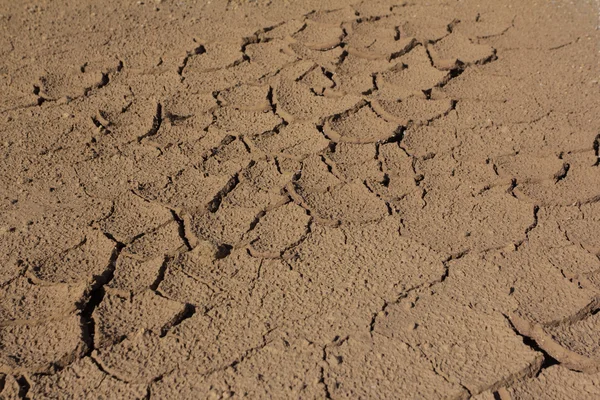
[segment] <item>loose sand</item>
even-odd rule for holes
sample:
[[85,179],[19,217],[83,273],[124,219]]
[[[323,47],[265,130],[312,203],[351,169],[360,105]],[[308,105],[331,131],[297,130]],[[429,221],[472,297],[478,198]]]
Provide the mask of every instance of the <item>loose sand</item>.
[[0,398],[255,398],[600,399],[600,102],[599,5],[598,1],[363,0],[126,0],[0,0]]

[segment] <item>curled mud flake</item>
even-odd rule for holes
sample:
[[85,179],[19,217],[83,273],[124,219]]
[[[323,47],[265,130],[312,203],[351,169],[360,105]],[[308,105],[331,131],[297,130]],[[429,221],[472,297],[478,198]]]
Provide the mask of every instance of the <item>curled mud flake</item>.
[[575,372],[568,369],[561,365],[554,365],[544,370],[534,378],[520,382],[506,389],[507,393],[514,398],[526,400],[531,400],[546,396],[554,398],[569,398],[574,393],[579,393],[583,396],[592,398],[600,395],[600,375],[596,374],[588,375]]
[[600,164],[600,134],[597,134],[595,138],[593,143],[593,147],[594,153],[597,159],[595,163],[594,162],[594,166],[599,166]]
[[400,56],[408,52],[416,43],[415,39],[411,37],[398,37],[398,31],[394,25],[385,19],[381,20],[357,23],[355,23],[349,36],[346,41],[349,54],[357,57],[369,60],[390,60]]
[[[199,246],[190,252],[183,254],[168,265],[171,268],[178,269],[201,286],[197,288],[197,293],[202,293],[198,299],[191,299],[192,304],[199,305],[203,308],[213,306],[219,302],[200,303],[202,299],[209,299],[213,293],[218,297],[223,296],[242,302],[251,291],[261,271],[263,260],[252,257],[246,249],[236,249],[212,246],[208,248],[204,242],[204,246]],[[184,298],[194,292],[186,293],[183,289],[180,295]],[[180,275],[178,271],[173,271],[173,280],[178,279],[176,275]],[[166,286],[168,276],[167,274],[164,281]]]
[[[353,5],[353,8],[358,14],[364,22],[377,21],[383,19],[388,16],[392,13],[392,7],[390,6],[390,2],[383,0],[376,0],[372,1],[363,1]],[[403,1],[398,4],[399,5],[405,4]]]
[[78,305],[84,302],[87,286],[85,282],[77,284],[63,284],[59,283],[54,285],[42,284],[32,284],[28,278],[17,278],[0,289],[0,295],[3,299],[0,309],[0,326],[40,322],[61,319],[76,311]]
[[331,89],[335,86],[335,82],[326,75],[330,74],[325,70],[319,67],[315,67],[303,75],[300,81],[310,87],[313,92],[318,95],[325,95],[329,93]]
[[298,19],[290,19],[266,31],[259,34],[260,38],[265,41],[276,39],[285,39],[291,36],[295,33],[299,31],[304,27],[305,23]]
[[393,207],[398,208],[398,204],[403,198],[416,190],[418,176],[415,176],[413,166],[413,158],[408,155],[397,143],[388,143],[379,145],[378,161],[380,165],[381,174],[373,174],[373,178],[367,179],[366,184],[368,188]]
[[325,382],[330,389],[332,396],[357,397],[387,397],[387,393],[408,393],[416,398],[434,398],[439,397],[464,398],[468,395],[467,391],[458,384],[448,380],[433,369],[430,361],[417,349],[409,346],[401,339],[391,339],[375,333],[372,338],[351,337],[339,344],[335,343],[327,346],[326,351],[326,359],[328,366],[325,371]]
[[349,93],[367,95],[377,91],[376,81],[376,75],[393,67],[396,64],[385,59],[376,59],[372,60],[358,56],[353,53],[349,53],[344,59],[342,63],[336,69],[336,73],[334,79],[339,90]]
[[300,193],[315,192],[325,192],[334,190],[343,183],[341,180],[331,173],[330,168],[323,160],[322,157],[314,155],[307,158],[301,164],[300,176],[294,182],[292,186],[296,187]]
[[283,157],[299,160],[303,159],[311,154],[321,153],[329,146],[329,142],[317,128],[316,124],[308,122],[300,122],[287,125],[277,131],[272,131],[256,136],[250,138],[250,142],[262,152],[273,155],[280,155]]
[[198,310],[205,310],[212,304],[212,300],[216,292],[212,287],[200,280],[196,279],[191,275],[185,272],[174,263],[167,263],[162,281],[158,285],[157,290],[161,295],[178,302],[190,304]]
[[377,195],[377,197],[383,200],[388,208],[388,213],[391,214],[395,211],[398,212],[400,208],[400,203],[404,198],[417,190],[415,186],[415,178],[411,176],[401,175],[384,175],[381,180],[368,180],[364,183],[370,191]]
[[564,162],[554,155],[549,157],[537,157],[533,155],[520,153],[516,155],[500,157],[494,161],[500,177],[509,178],[516,178],[518,182],[528,183],[553,181],[558,172],[562,169]]
[[[515,124],[534,123],[547,116],[549,112],[542,107],[533,96],[525,94],[505,101],[470,101],[472,100],[459,101],[456,105],[457,113],[464,116],[464,121],[468,127],[474,127],[478,125],[488,129],[496,125],[508,125]],[[509,128],[503,127],[502,129],[505,131]]]
[[[164,205],[164,206],[177,211],[190,212],[195,212],[199,210],[203,210],[223,194],[231,190],[237,183],[237,179],[235,175],[206,175],[194,168],[190,167],[178,173],[169,180],[165,188],[161,181],[144,186],[138,190],[139,194],[145,198]],[[213,171],[218,169],[215,167]]]
[[141,329],[131,337],[125,339],[117,344],[95,350],[91,355],[92,359],[100,365],[102,370],[121,381],[137,384],[147,384],[174,370],[176,366],[187,358],[188,350],[185,343],[178,342],[170,337],[163,338],[152,332]]
[[[501,314],[488,314],[451,300],[451,293],[421,295],[415,303],[408,298],[386,308],[386,316],[378,320],[375,332],[395,340],[401,340],[412,348],[419,349],[426,358],[432,362],[436,371],[450,382],[461,385],[474,395],[486,390],[493,390],[522,378],[534,375],[541,365],[544,356],[526,346]],[[460,324],[449,323],[457,317],[461,320]]]
[[596,255],[600,254],[600,238],[598,235],[600,232],[600,226],[597,221],[600,221],[600,201],[593,203],[585,204],[580,207],[582,214],[575,218],[563,219],[560,223],[561,227],[566,230],[566,234],[571,242],[578,244],[592,254]]
[[[181,153],[187,157],[191,161],[196,162],[200,162],[209,158],[217,153],[221,149],[228,144],[232,142],[235,137],[222,130],[215,127],[214,124],[214,119],[211,113],[211,121],[209,125],[201,130],[195,132],[195,137],[188,141],[179,144],[177,148],[181,149]],[[186,163],[183,167],[190,166]]]
[[327,155],[332,162],[337,176],[348,182],[356,180],[368,180],[370,179],[383,180],[383,173],[381,172],[379,163],[376,158],[377,152],[377,144],[358,144],[341,142],[336,145],[334,153],[330,151]]
[[162,104],[157,102],[156,106],[156,110],[155,114],[152,119],[152,124],[149,130],[145,133],[137,138],[138,143],[141,143],[144,139],[153,137],[158,133],[160,128],[162,124],[163,118]]
[[186,72],[184,73],[185,83],[191,90],[205,94],[209,94],[242,84],[247,81],[254,81],[262,76],[263,68],[256,66],[250,66],[247,60],[243,60],[241,63],[234,65],[229,68],[219,69],[215,71],[197,71],[186,68]]
[[390,69],[377,75],[376,82],[378,88],[377,97],[382,99],[395,100],[413,95],[420,95],[425,91],[429,90],[444,83],[448,80],[449,76],[447,72],[441,71],[432,66],[424,46],[417,46],[407,54],[395,60],[396,64]]
[[197,115],[187,115],[183,116],[179,115],[171,114],[166,115],[160,130],[155,134],[142,140],[141,144],[152,146],[158,148],[163,154],[175,146],[193,147],[197,140],[207,144],[211,137],[205,131],[213,122],[213,115],[210,113],[202,113]]
[[[576,370],[585,370],[595,363],[597,372],[600,372],[600,346],[595,338],[595,334],[600,326],[600,317],[596,309],[582,319],[572,324],[567,323],[553,327],[549,327],[545,329],[555,342],[566,349],[582,357],[581,359],[586,361],[583,365],[577,365],[578,358],[572,356],[569,360],[565,360],[564,365]],[[564,362],[560,358],[556,358],[561,362]]]
[[[275,165],[263,162],[259,162],[250,167],[241,174],[239,183],[217,197],[207,211],[199,211],[191,215],[185,227],[197,240],[208,240],[217,245],[226,244],[231,246],[239,243],[243,234],[251,228],[254,220],[264,209],[284,203],[286,199],[280,192],[287,178],[277,172]],[[279,188],[261,187],[266,184],[271,185],[280,180]]]
[[587,374],[597,374],[600,368],[599,360],[596,358],[591,358],[586,355],[582,355],[569,349],[569,347],[563,345],[555,340],[551,334],[547,332],[547,327],[532,323],[517,315],[511,315],[509,318],[516,332],[528,339],[546,353],[551,360],[570,370],[580,372]]
[[309,230],[309,226],[310,218],[304,209],[291,202],[285,205],[268,212],[258,222],[254,229],[247,234],[246,239],[250,241],[250,248],[253,255],[259,257],[277,258],[286,250],[298,244],[305,237]]
[[350,6],[345,6],[338,9],[330,10],[319,10],[309,14],[307,17],[309,20],[324,24],[331,24],[338,25],[344,22],[349,22],[358,19],[358,13]]
[[[288,40],[274,40],[270,41],[249,44],[245,48],[245,52],[248,56],[252,65],[256,67],[261,74],[257,77],[262,77],[266,76],[270,73],[274,73],[285,66],[298,60],[298,58],[290,48]],[[247,82],[251,82],[252,80],[248,78]]]
[[251,111],[246,111],[228,107],[224,107],[217,110],[214,114],[216,118],[215,127],[229,133],[248,135],[255,135],[272,130],[283,121],[268,108],[263,110]]
[[152,203],[130,192],[127,192],[115,201],[114,210],[110,216],[98,223],[98,227],[119,242],[124,243],[132,242],[136,238],[143,234],[154,230],[172,220],[172,216],[169,210],[156,203]]
[[101,303],[94,311],[93,316],[95,323],[94,343],[96,348],[101,348],[120,341],[124,338],[132,335],[139,330],[147,330],[159,335],[163,334],[171,327],[182,319],[188,311],[187,305],[163,298],[150,290],[146,290],[132,296],[128,292],[120,293],[109,289],[105,294]]
[[[337,335],[368,335],[372,329],[374,314],[385,308],[387,303],[392,303],[419,287],[426,287],[443,279],[445,269],[439,256],[430,250],[409,239],[398,237],[398,223],[395,217],[386,217],[374,223],[342,225],[341,229],[325,227],[317,221],[311,228],[311,232],[301,244],[290,251],[286,261],[291,271],[287,275],[299,274],[309,287],[305,288],[292,281],[292,288],[294,293],[307,291],[315,293],[310,302],[303,302],[304,306],[297,311],[298,305],[287,304],[301,318],[293,324],[311,337],[318,337],[329,342]],[[381,253],[387,254],[385,261],[376,256]],[[345,265],[344,271],[336,269],[336,265]],[[316,304],[317,311],[313,310]]]
[[243,236],[251,227],[257,216],[261,211],[259,208],[237,206],[226,204],[222,204],[216,212],[205,212],[200,215],[192,216],[190,220],[190,232],[199,240],[206,240],[218,245],[224,245],[234,246],[240,244]]
[[233,40],[229,41],[225,40],[218,42],[213,42],[202,44],[206,51],[200,54],[190,56],[182,73],[182,77],[185,85],[195,89],[194,92],[210,93],[238,85],[244,82],[253,81],[259,78],[264,72],[264,65],[262,69],[258,64],[254,66],[250,64],[250,60],[248,48],[254,44],[244,44],[243,40]]
[[0,351],[0,364],[3,372],[14,373],[52,373],[56,367],[63,367],[82,357],[87,348],[83,340],[79,316],[74,314],[61,320],[51,321],[40,324],[12,325],[0,327],[0,340],[2,344]]
[[401,37],[413,37],[420,43],[424,44],[435,43],[449,35],[453,27],[457,21],[453,15],[444,6],[436,5],[427,6],[423,5],[413,5],[415,6],[404,7],[395,9],[394,21],[398,21],[398,29]]
[[[478,307],[487,312],[498,311],[506,315],[517,315],[529,323],[550,327],[579,320],[598,305],[596,289],[583,288],[576,282],[568,279],[549,262],[542,249],[533,249],[527,241],[515,251],[500,251],[490,252],[486,260],[480,260],[476,253],[449,263],[451,270],[455,272],[456,278],[448,278],[449,288],[456,287],[461,293],[462,303],[479,303]],[[553,312],[549,312],[541,303],[553,306]],[[474,273],[478,273],[482,276],[476,279]],[[465,291],[471,286],[470,292]]]
[[372,108],[369,104],[364,104],[357,109],[349,111],[333,117],[328,120],[324,127],[324,133],[332,140],[336,142],[361,143],[372,143],[386,140],[394,136],[399,129],[399,125],[387,121],[379,116]]
[[[292,181],[300,171],[302,166],[301,162],[294,158],[289,158],[284,156],[276,157],[277,164],[279,169],[282,173],[288,173],[292,175]],[[287,187],[286,190],[287,192]]]
[[[84,67],[72,65],[71,62],[65,60],[67,65],[71,64],[69,69],[62,67],[62,72],[52,71],[47,73],[40,77],[37,91],[41,98],[45,100],[73,99],[86,96],[92,91],[103,88],[109,84],[110,80],[110,74],[116,72],[118,67],[118,60],[99,59],[86,62]],[[54,62],[59,61],[55,59]]]
[[180,124],[194,116],[202,115],[208,112],[217,105],[217,101],[212,94],[198,93],[178,92],[162,101],[162,104],[165,117],[165,122],[175,125]]
[[439,69],[451,69],[458,65],[483,64],[495,58],[495,50],[491,47],[487,45],[476,44],[466,37],[459,34],[453,33],[431,46],[429,50],[434,63]]
[[299,60],[283,67],[277,76],[279,79],[274,80],[276,84],[282,81],[293,81],[298,82],[302,80],[304,76],[308,74],[315,69],[320,67],[313,61],[305,59],[299,59]]
[[[502,391],[506,390],[503,388],[501,388],[496,391],[487,390],[476,395],[471,397],[471,399],[476,400],[496,400],[497,396],[503,396],[499,393],[505,393]],[[504,396],[499,398],[504,399]]]
[[600,177],[593,164],[594,155],[589,153],[578,153],[570,154],[562,160],[563,166],[550,181],[551,185],[546,182],[535,182],[527,183],[517,189],[517,192],[541,205],[568,205],[592,203],[597,202],[600,197],[600,191],[598,189],[600,182]]
[[412,123],[417,125],[426,124],[433,120],[444,116],[454,108],[454,103],[451,99],[429,100],[414,96],[405,99],[394,101],[384,100],[376,101],[372,103],[373,108],[378,114],[383,116],[387,120],[405,126]]
[[53,375],[41,375],[33,377],[33,384],[30,393],[33,398],[58,398],[67,393],[79,398],[85,398],[99,396],[105,397],[116,396],[124,398],[139,399],[147,398],[147,387],[143,384],[127,384],[107,374],[99,369],[96,363],[87,357],[78,360],[61,371]]
[[61,252],[46,259],[34,263],[28,271],[36,278],[46,282],[61,283],[93,282],[101,280],[113,256],[115,248],[115,243],[99,231],[95,230],[89,232],[85,237],[84,241],[72,248]]
[[204,375],[190,371],[180,374],[173,374],[152,385],[152,393],[162,398],[168,398],[173,396],[192,399],[199,392],[217,396],[228,395],[234,393],[244,393],[252,397],[268,396],[275,392],[286,397],[320,397],[324,391],[319,378],[319,365],[322,361],[321,350],[317,345],[302,339],[287,338],[277,338],[265,346],[250,352],[240,361],[235,364],[236,375],[231,375],[226,371],[220,370]]
[[390,142],[379,145],[378,150],[377,158],[381,163],[381,170],[390,175],[410,175],[414,170],[413,164],[414,160],[398,143]]
[[268,100],[268,96],[270,91],[270,87],[266,85],[240,85],[228,89],[219,93],[217,97],[221,105],[227,106],[227,105],[243,111],[264,111],[270,109],[270,104]]
[[129,245],[124,248],[122,252],[133,258],[135,258],[141,261],[156,258],[164,254],[172,254],[185,245],[180,235],[180,227],[177,221],[171,221],[159,227],[155,230],[147,233],[145,235],[133,240]]
[[[291,178],[291,173],[281,174],[273,174],[269,176],[270,171],[268,169],[258,168],[253,171],[245,171],[250,173],[263,172],[266,174],[257,179],[244,177],[236,188],[231,191],[223,203],[227,207],[241,207],[251,209],[263,210],[261,211],[272,209],[287,202],[287,197],[283,192],[284,187]],[[267,183],[273,185],[265,187],[260,183]]]
[[200,55],[206,53],[206,49],[203,45],[199,45],[190,51],[187,52],[185,57],[183,59],[177,71],[179,75],[183,75],[183,72],[189,60],[189,58],[195,55]]
[[299,121],[310,121],[315,122],[329,115],[341,113],[355,106],[360,100],[359,96],[344,95],[340,94],[340,97],[317,96],[305,85],[300,82],[281,81],[274,90],[274,102],[277,106],[277,112],[281,116],[288,122]]
[[[240,232],[249,223],[248,229],[252,228],[265,211],[275,208],[287,202],[288,198],[285,194],[283,189],[287,181],[291,178],[291,174],[278,174],[269,176],[269,172],[274,172],[262,169],[265,175],[254,179],[251,174],[255,172],[261,173],[261,168],[244,172],[251,172],[246,176],[242,176],[241,182],[231,191],[223,201],[219,209],[211,211],[213,215],[206,215],[202,218],[208,218],[208,220],[225,218],[227,221],[231,216],[227,213],[239,213],[239,224],[234,224],[238,227],[224,235],[232,239],[239,234],[234,232]],[[275,185],[268,187],[261,187],[261,183],[267,182]],[[221,242],[227,244],[232,245],[239,242],[236,240],[233,242]],[[201,236],[201,238],[208,240],[208,237]],[[216,231],[209,229],[215,235]],[[225,211],[220,209],[225,207]]]
[[106,102],[99,103],[100,109],[91,116],[90,123],[100,135],[95,135],[95,139],[98,144],[109,143],[120,145],[137,141],[139,142],[145,138],[156,136],[161,126],[163,117],[162,104],[154,100],[144,99],[139,100],[133,97],[131,93],[127,93],[120,94],[124,99],[116,103]]
[[331,71],[335,70],[336,67],[345,54],[344,48],[340,45],[327,50],[314,50],[309,48],[298,42],[289,44],[290,49],[296,57],[302,60],[312,62],[319,65],[324,68]]
[[452,32],[461,34],[470,38],[471,39],[485,39],[503,35],[505,33],[510,29],[513,28],[515,17],[515,15],[508,10],[502,13],[490,12],[491,11],[478,12],[468,18],[461,18],[461,22],[453,26]]
[[338,45],[344,35],[343,31],[340,27],[333,25],[317,23],[309,21],[299,32],[295,33],[292,37],[310,49],[315,50],[325,50],[330,49]]
[[113,280],[109,282],[108,287],[125,292],[137,293],[152,287],[155,282],[160,275],[165,263],[165,259],[162,255],[152,259],[145,260],[141,260],[136,257],[130,257],[125,249],[116,262]]
[[222,176],[230,177],[234,175],[239,171],[247,166],[251,162],[252,156],[248,147],[242,139],[230,136],[225,138],[221,145],[211,151],[206,159],[201,162],[201,169],[204,174],[209,177]]
[[184,77],[190,74],[198,72],[207,72],[234,66],[240,63],[244,60],[244,55],[241,50],[241,43],[231,42],[215,42],[203,44],[204,51],[193,54],[189,57],[184,70],[182,70]]
[[[479,197],[473,197],[471,193],[464,192],[460,195],[455,191],[452,199],[436,194],[436,189],[424,187],[427,191],[426,208],[415,208],[411,203],[414,199],[410,196],[406,197],[399,205],[400,209],[409,210],[400,212],[404,221],[406,234],[420,241],[445,254],[456,254],[468,250],[482,250],[505,247],[522,240],[523,233],[532,223],[533,207],[512,197],[501,187],[492,187],[488,190],[483,191]],[[495,217],[491,218],[488,212],[491,208],[495,210]],[[424,177],[427,181],[427,172]]]

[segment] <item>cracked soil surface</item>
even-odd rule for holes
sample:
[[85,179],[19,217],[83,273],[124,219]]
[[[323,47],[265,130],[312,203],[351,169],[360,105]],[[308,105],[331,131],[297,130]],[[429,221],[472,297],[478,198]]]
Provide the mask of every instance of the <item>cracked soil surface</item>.
[[600,34],[598,1],[362,0],[81,0],[0,1],[0,399],[85,398],[259,398],[600,399]]

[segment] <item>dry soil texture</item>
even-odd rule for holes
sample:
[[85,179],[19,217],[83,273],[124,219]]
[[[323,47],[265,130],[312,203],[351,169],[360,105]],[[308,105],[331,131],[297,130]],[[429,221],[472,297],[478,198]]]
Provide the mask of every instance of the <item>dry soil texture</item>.
[[0,399],[19,398],[255,398],[600,399],[600,182],[599,4],[595,1],[367,0],[142,0],[0,0]]

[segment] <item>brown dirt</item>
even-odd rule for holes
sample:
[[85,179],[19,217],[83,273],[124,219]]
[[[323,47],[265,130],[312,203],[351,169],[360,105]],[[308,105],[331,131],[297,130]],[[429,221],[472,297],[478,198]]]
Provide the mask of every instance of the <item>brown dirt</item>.
[[600,57],[599,4],[596,0],[552,1],[250,0],[0,1],[0,398],[380,398],[571,399],[600,398]]

